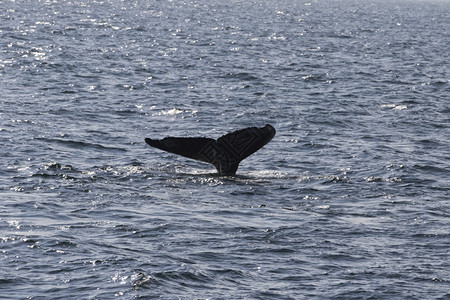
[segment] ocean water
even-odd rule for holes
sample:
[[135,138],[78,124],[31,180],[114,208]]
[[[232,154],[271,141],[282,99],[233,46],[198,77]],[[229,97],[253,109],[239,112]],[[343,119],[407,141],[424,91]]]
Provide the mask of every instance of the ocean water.
[[[58,0],[36,1],[1,1],[0,19],[0,299],[450,299],[450,18],[450,1],[416,0],[333,1],[317,0],[248,1],[216,0],[180,1]],[[233,130],[270,123],[278,130],[274,139],[262,149],[242,162],[235,177],[216,176],[214,167],[147,147],[144,137],[205,136],[216,138]]]

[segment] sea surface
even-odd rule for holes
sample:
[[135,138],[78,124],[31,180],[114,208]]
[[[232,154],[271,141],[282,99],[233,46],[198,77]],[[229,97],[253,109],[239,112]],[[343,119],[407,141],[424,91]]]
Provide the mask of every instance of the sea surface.
[[[0,0],[0,299],[450,299],[450,1],[416,0],[373,0],[363,1],[295,0],[259,1],[215,0],[171,1],[69,0],[27,1]],[[144,137],[203,136],[217,138],[236,129],[273,124],[278,134],[265,147],[242,162],[236,176],[218,176],[213,166],[147,147]]]

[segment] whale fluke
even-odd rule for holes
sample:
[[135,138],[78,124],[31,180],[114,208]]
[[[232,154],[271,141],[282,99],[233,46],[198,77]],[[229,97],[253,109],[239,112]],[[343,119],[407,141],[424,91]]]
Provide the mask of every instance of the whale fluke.
[[250,127],[229,133],[215,140],[211,138],[199,137],[169,137],[159,140],[147,138],[144,140],[148,145],[162,150],[189,158],[213,164],[216,168],[220,175],[234,175],[238,168],[240,162],[266,145],[274,136],[276,132],[275,128],[268,124],[262,128]]

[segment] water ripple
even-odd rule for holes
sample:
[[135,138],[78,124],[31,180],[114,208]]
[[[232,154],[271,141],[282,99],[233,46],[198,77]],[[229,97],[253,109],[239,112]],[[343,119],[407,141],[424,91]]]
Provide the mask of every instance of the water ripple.
[[[418,1],[374,1],[361,5],[352,1],[328,2],[312,1],[242,2],[230,1],[188,2],[59,1],[21,4],[12,1],[2,3],[0,33],[0,135],[2,152],[0,174],[0,262],[0,284],[3,298],[119,298],[241,299],[364,298],[448,298],[448,224],[449,162],[448,53],[448,6],[441,1],[422,3]],[[264,148],[242,162],[236,177],[218,176],[212,166],[148,148],[144,137],[205,136],[216,138],[232,130],[271,123],[277,128],[277,136]]]

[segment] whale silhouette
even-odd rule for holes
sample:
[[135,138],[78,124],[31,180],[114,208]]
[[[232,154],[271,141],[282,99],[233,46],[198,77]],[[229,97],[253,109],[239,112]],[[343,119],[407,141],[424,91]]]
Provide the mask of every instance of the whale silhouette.
[[153,147],[189,158],[209,163],[214,165],[220,175],[234,175],[238,168],[240,162],[266,145],[275,135],[276,131],[273,126],[268,124],[261,128],[253,127],[244,128],[227,134],[215,140],[211,138],[199,137],[167,137],[161,140],[146,138],[144,142]]

